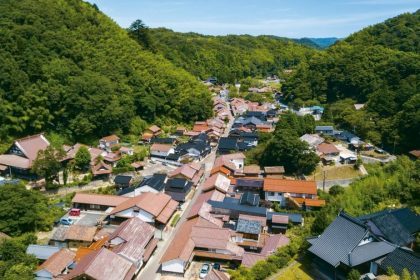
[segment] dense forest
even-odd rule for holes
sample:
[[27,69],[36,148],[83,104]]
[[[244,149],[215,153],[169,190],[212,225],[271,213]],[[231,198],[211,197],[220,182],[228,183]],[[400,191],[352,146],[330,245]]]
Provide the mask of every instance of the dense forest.
[[[419,41],[420,11],[410,14],[404,14],[377,25],[369,27],[352,35],[348,38],[335,44],[324,52],[318,52],[305,63],[301,63],[292,76],[283,87],[287,100],[297,103],[330,103],[323,120],[339,124],[341,128],[353,130],[364,138],[377,144],[399,152],[404,152],[411,149],[418,148],[418,139],[420,139],[420,99],[419,86],[420,64]],[[356,103],[366,103],[365,108],[357,112],[353,106]]]
[[250,76],[262,76],[274,74],[279,75],[283,69],[294,67],[311,56],[316,49],[302,45],[303,44],[317,47],[311,40],[304,40],[301,45],[289,39],[271,36],[230,35],[226,36],[207,36],[194,33],[180,33],[162,28],[149,30],[152,47],[157,53],[160,53],[177,66],[181,67],[200,79],[206,79],[209,77],[214,76],[218,78],[219,82],[232,82]]
[[56,131],[77,140],[81,140],[104,135],[113,132],[125,133],[129,130],[133,119],[138,120],[138,116],[150,122],[160,119],[188,122],[209,117],[211,113],[211,102],[208,90],[186,71],[178,68],[161,56],[142,49],[137,42],[130,38],[127,32],[93,6],[80,0],[25,0],[19,1],[5,0],[0,2],[0,62],[0,139],[25,135],[42,131]]

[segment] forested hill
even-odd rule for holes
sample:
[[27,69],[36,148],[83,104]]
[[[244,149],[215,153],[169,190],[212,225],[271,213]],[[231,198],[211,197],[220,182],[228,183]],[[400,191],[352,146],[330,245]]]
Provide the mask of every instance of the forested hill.
[[368,27],[348,37],[346,41],[353,45],[379,45],[397,50],[409,52],[420,52],[420,10],[418,10],[414,13],[406,13],[387,20],[385,22]]
[[[301,105],[304,100],[306,104],[314,103],[330,104],[324,115],[324,121],[332,121],[337,124],[343,129],[355,130],[358,134],[367,140],[387,148],[391,151],[404,152],[419,148],[420,130],[420,55],[418,51],[420,36],[419,29],[420,23],[419,12],[412,14],[404,14],[380,24],[372,26],[354,34],[346,40],[337,43],[323,52],[317,53],[306,63],[301,64],[292,77],[283,88],[290,101]],[[365,103],[363,110],[355,111],[354,103]]]
[[1,0],[0,5],[0,139],[24,135],[41,131],[55,130],[62,134],[72,135],[78,140],[95,136],[100,136],[113,132],[127,132],[134,117],[138,115],[149,121],[162,118],[188,122],[208,117],[211,113],[211,103],[208,90],[197,81],[191,74],[175,66],[161,56],[142,49],[139,44],[129,37],[127,32],[93,6],[80,0]]
[[260,36],[256,37],[248,35],[208,36],[192,33],[180,33],[162,28],[150,29],[150,36],[153,46],[157,52],[162,54],[176,65],[183,68],[194,75],[202,79],[206,79],[210,76],[214,76],[218,78],[220,82],[233,82],[236,80],[250,76],[262,76],[270,74],[278,74],[285,68],[293,67],[313,54],[315,50],[311,48],[295,43],[289,39],[279,38],[272,36]]

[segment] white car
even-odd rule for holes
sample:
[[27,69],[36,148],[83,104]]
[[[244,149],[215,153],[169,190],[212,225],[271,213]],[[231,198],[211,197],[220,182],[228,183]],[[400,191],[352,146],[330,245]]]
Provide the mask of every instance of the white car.
[[203,264],[203,266],[201,268],[199,276],[200,279],[204,279],[206,277],[210,270],[210,265],[208,264]]

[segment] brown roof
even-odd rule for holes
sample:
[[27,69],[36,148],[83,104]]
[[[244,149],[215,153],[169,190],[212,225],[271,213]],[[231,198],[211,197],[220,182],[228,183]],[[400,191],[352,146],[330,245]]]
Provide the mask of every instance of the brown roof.
[[69,240],[82,241],[91,242],[96,234],[97,228],[95,227],[84,226],[75,224],[70,226],[67,230],[65,234],[65,240]]
[[214,189],[216,189],[226,193],[230,185],[230,180],[226,176],[219,173],[215,173],[217,174],[214,174],[208,178],[206,180],[202,185],[202,191],[208,191]]
[[260,172],[260,166],[256,165],[247,165],[249,166],[244,166],[243,173],[248,174],[257,174],[257,176]]
[[99,175],[110,174],[112,173],[112,166],[104,163],[102,161],[97,164],[91,167],[92,174],[95,176]]
[[203,204],[209,200],[218,201],[223,201],[225,194],[224,194],[218,190],[214,189],[214,190],[202,193],[198,196],[194,204],[191,208],[189,213],[188,214],[187,218],[191,218],[197,216]]
[[198,171],[200,170],[201,166],[197,166],[197,164],[195,163],[191,163],[189,164],[185,164],[172,171],[168,173],[168,177],[174,177],[178,175],[182,175],[187,178],[187,179],[192,180]]
[[95,194],[81,193],[76,193],[72,200],[72,203],[88,204],[101,205],[110,207],[114,207],[128,200],[130,198],[120,196],[112,195]]
[[266,257],[262,255],[257,253],[245,252],[242,258],[242,260],[241,264],[246,267],[250,267],[254,265],[257,261],[264,260],[265,258]]
[[151,126],[147,129],[153,132],[153,133],[157,133],[157,132],[161,131],[161,128],[155,125],[153,125]]
[[39,150],[44,150],[50,145],[49,141],[45,138],[43,134],[39,134],[37,135],[30,136],[23,138],[19,139],[15,141],[15,145],[19,148],[30,161],[32,161],[36,159]]
[[32,164],[30,160],[26,158],[20,156],[9,154],[2,154],[4,155],[0,155],[0,164],[4,166],[11,166],[24,169],[30,169]]
[[63,248],[49,257],[43,264],[38,267],[37,272],[41,270],[45,270],[52,274],[54,277],[60,275],[68,266],[72,264],[76,255],[75,253],[70,250],[66,248]]
[[103,247],[101,250],[93,252],[82,259],[71,272],[63,277],[63,279],[77,279],[81,276],[85,275],[93,279],[100,280],[128,280],[133,278],[136,268],[134,265],[123,257]]
[[178,206],[178,202],[172,200],[170,196],[166,194],[162,193],[158,193],[144,192],[138,196],[131,198],[129,198],[120,204],[111,211],[110,215],[114,215],[120,212],[133,207],[137,207],[153,215],[158,221],[162,223],[166,223],[172,215]]
[[215,174],[216,173],[220,173],[224,174],[228,176],[230,176],[231,172],[230,170],[223,166],[216,166],[218,167],[214,167],[211,171],[211,175]]
[[139,161],[131,163],[131,166],[135,168],[145,167],[143,166],[145,166],[145,162],[141,161]]
[[339,153],[339,151],[336,147],[335,145],[328,143],[322,143],[318,145],[317,148],[318,151],[324,154],[330,154]]
[[229,278],[224,272],[214,269],[212,269],[204,279],[207,280],[229,280]]
[[283,166],[268,166],[264,167],[264,170],[265,174],[282,174],[286,171],[285,170]]
[[150,151],[167,152],[169,152],[173,147],[172,145],[168,144],[158,144],[157,143],[153,144],[150,148]]
[[144,133],[142,136],[142,140],[150,140],[153,136],[153,134],[148,133]]
[[145,248],[144,254],[143,257],[143,261],[146,262],[148,261],[154,251],[157,247],[157,245],[159,241],[159,239],[155,238],[153,238]]
[[272,215],[272,223],[284,224],[288,224],[289,220],[289,217],[286,215],[280,215],[274,214],[276,215]]
[[420,158],[420,150],[413,150],[408,153],[418,158],[419,156]]
[[303,205],[304,202],[306,206],[319,207],[325,206],[326,202],[325,200],[315,199],[300,198],[296,197],[297,198],[291,198],[294,199],[298,204]]
[[116,135],[114,134],[112,135],[111,135],[104,137],[99,140],[109,142],[113,141],[117,141],[121,139]]
[[112,249],[114,252],[129,258],[134,261],[140,261],[143,257],[145,250],[145,248],[149,242],[154,236],[155,228],[149,224],[143,221],[140,218],[136,217],[127,220],[120,224],[120,225],[109,238],[109,241],[112,245],[112,241],[117,238],[124,240],[122,243],[116,246]]
[[282,234],[278,234],[274,235],[270,235],[265,241],[265,243],[261,251],[261,254],[267,256],[272,254],[276,252],[277,248],[288,245],[290,241],[289,238]]
[[265,178],[263,188],[264,191],[278,192],[297,193],[308,194],[312,194],[316,195],[317,193],[316,181],[296,180],[279,179],[273,178]]

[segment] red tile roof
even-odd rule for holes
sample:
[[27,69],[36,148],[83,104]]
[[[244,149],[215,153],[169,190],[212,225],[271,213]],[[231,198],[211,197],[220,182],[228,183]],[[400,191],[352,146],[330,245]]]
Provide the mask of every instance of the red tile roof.
[[296,180],[279,179],[273,178],[265,178],[263,187],[264,191],[276,192],[297,193],[308,194],[312,194],[316,195],[317,193],[316,181]]
[[76,193],[72,200],[72,203],[89,204],[103,205],[104,206],[114,207],[128,200],[130,198],[120,196],[112,195],[93,194],[83,193]]
[[225,167],[223,166],[216,166],[218,167],[214,167],[211,171],[211,175],[212,175],[216,173],[221,173],[227,175],[225,176],[229,176],[231,175],[231,171]]

